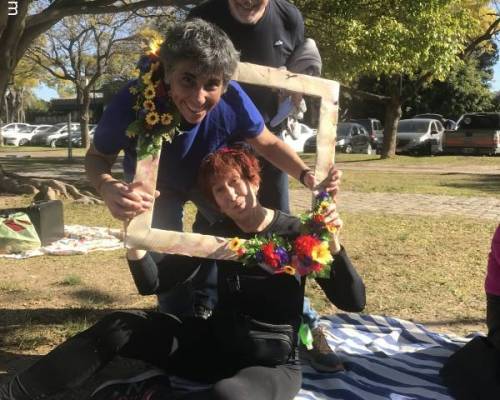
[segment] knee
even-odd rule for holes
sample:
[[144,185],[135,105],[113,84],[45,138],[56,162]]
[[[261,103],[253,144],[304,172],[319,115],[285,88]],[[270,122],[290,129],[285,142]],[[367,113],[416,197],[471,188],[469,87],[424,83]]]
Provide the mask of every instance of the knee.
[[212,389],[212,396],[213,400],[228,400],[249,399],[253,399],[252,392],[252,387],[234,378],[227,378],[215,383]]

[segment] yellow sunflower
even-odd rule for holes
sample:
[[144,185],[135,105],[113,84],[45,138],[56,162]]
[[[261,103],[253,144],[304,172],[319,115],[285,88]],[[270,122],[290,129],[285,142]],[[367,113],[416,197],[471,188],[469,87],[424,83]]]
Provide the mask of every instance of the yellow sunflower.
[[311,252],[311,258],[315,261],[323,265],[328,264],[333,260],[331,254],[329,250],[328,242],[324,241],[318,245],[314,246]]
[[156,92],[155,94],[155,89],[153,85],[148,85],[144,91],[144,95],[145,99],[150,99],[148,100],[154,99]]
[[153,125],[157,124],[160,118],[158,114],[159,113],[152,111],[154,112],[149,112],[146,116],[145,120],[148,125]]
[[147,85],[149,85],[151,84],[152,72],[146,72],[142,77],[143,83]]
[[228,246],[231,251],[236,251],[240,248],[242,244],[242,240],[237,237],[235,237],[229,242]]
[[143,103],[144,108],[149,111],[154,111],[155,109],[155,103],[151,100],[145,100]]
[[173,118],[171,114],[167,113],[165,113],[161,115],[161,123],[164,125],[169,125],[172,121]]

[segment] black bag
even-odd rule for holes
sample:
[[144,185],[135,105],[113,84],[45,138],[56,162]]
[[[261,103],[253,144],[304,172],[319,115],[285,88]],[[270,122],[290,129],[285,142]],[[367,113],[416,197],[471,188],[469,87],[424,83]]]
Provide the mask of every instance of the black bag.
[[63,237],[64,237],[63,206],[61,200],[51,200],[47,201],[40,201],[32,203],[29,207],[10,209],[4,210],[0,210],[1,215],[20,211],[27,213],[30,219],[33,224],[43,246],[47,245]]
[[254,365],[274,366],[286,363],[290,358],[294,349],[293,342],[293,329],[291,325],[283,324],[270,324],[253,319],[249,317],[245,317],[245,336],[242,341],[243,358],[245,362]]

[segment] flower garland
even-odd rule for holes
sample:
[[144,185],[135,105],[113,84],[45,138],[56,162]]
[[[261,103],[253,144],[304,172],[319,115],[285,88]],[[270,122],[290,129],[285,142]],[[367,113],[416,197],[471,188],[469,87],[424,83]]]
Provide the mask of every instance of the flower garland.
[[129,88],[129,92],[136,97],[133,108],[138,118],[127,127],[126,134],[129,138],[137,138],[137,156],[138,160],[157,154],[161,149],[163,139],[170,143],[175,136],[182,133],[179,129],[181,118],[179,112],[166,91],[163,81],[163,73],[158,54],[159,45],[153,45],[148,54],[141,57],[137,65],[139,76],[136,83]]
[[236,237],[229,242],[228,247],[237,254],[239,261],[246,265],[253,265],[258,264],[271,274],[286,274],[302,276],[310,274],[321,277],[328,277],[333,259],[329,249],[329,241],[337,230],[333,223],[324,221],[333,200],[327,192],[320,192],[315,199],[315,205],[311,211],[300,216],[301,224],[301,234],[292,241],[273,234],[269,239],[257,236],[246,241]]

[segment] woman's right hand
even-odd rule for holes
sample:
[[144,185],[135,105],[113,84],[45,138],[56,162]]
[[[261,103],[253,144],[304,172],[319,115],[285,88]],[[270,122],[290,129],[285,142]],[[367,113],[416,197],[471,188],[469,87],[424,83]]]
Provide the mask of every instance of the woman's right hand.
[[[124,221],[132,219],[133,217],[152,208],[154,198],[142,189],[143,186],[141,182],[136,182],[129,184],[115,179],[111,179],[103,182],[100,187],[100,192],[108,208],[113,216],[118,219]],[[154,196],[157,197],[157,192]]]

